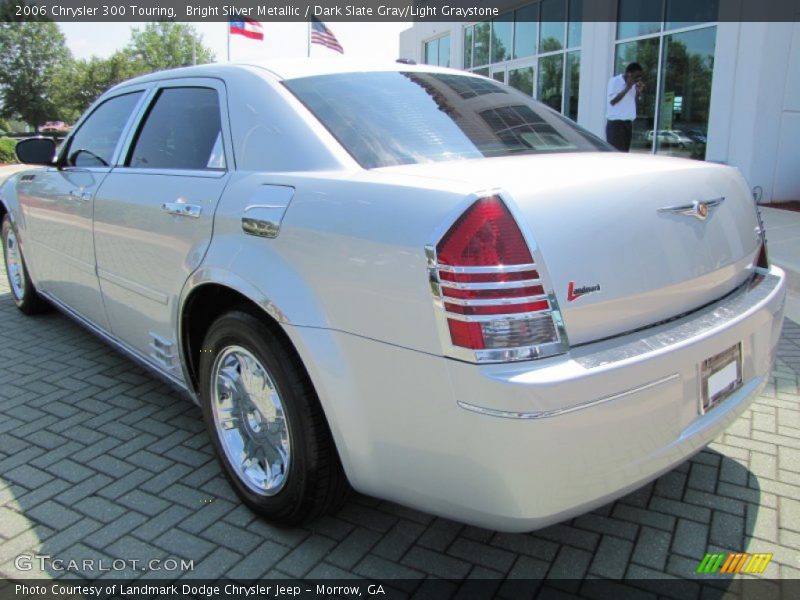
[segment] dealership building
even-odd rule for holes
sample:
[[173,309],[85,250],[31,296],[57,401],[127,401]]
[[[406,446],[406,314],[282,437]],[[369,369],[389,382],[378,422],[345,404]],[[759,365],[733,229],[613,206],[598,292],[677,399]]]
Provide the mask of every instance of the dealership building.
[[[501,81],[549,105],[604,138],[607,81],[634,60],[643,66],[645,87],[638,105],[632,145],[633,152],[667,154],[736,165],[763,202],[800,200],[800,22],[800,3],[793,10],[799,11],[784,22],[745,22],[721,20],[720,0],[654,0],[645,4],[637,0],[541,0],[524,2],[493,19],[473,22],[419,22],[400,34],[400,55],[420,62],[463,69]],[[758,6],[758,0],[733,0],[739,11]]]

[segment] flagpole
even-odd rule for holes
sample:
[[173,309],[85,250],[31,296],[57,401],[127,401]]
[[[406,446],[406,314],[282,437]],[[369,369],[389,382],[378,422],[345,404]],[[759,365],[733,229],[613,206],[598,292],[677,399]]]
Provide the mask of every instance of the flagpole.
[[309,20],[307,23],[307,57],[310,58],[311,46],[311,38],[310,40],[311,32],[311,23]]
[[227,34],[227,62],[230,63],[230,18],[226,28]]

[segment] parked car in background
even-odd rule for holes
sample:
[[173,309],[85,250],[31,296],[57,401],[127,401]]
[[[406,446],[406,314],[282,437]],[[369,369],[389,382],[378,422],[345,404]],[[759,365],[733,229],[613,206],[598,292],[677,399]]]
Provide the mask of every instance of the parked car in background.
[[[673,130],[659,130],[657,134],[658,143],[659,147],[668,148],[687,148],[692,146],[693,140],[682,132]],[[654,134],[652,130],[646,133],[646,139],[649,145],[652,145]]]
[[732,167],[673,158],[622,154],[552,110],[511,88],[472,74],[424,65],[362,65],[301,61],[258,66],[208,65],[155,73],[116,86],[101,97],[76,125],[53,162],[54,142],[43,137],[18,143],[20,160],[44,166],[16,174],[1,188],[4,258],[15,304],[28,315],[51,303],[183,391],[200,405],[223,470],[244,502],[277,524],[295,524],[336,507],[350,486],[364,493],[488,528],[516,531],[535,529],[596,507],[641,486],[699,451],[739,416],[767,382],[781,329],[785,274],[768,263],[763,228],[743,177]]
[[707,143],[707,138],[706,133],[700,130],[696,129],[692,129],[688,130],[681,130],[677,132],[685,137],[686,137],[694,142],[705,144]]
[[70,131],[70,127],[62,121],[48,121],[43,124],[40,129],[41,132],[46,133],[50,132],[53,133],[62,133]]

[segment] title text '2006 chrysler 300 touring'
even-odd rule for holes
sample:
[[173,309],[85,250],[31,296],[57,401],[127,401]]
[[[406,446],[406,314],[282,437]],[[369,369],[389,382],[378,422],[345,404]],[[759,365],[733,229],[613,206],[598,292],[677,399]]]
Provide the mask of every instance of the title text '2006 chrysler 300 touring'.
[[338,506],[350,486],[362,492],[488,528],[512,531],[532,530],[585,511],[637,488],[699,451],[741,414],[767,381],[781,330],[785,274],[768,263],[763,228],[744,179],[731,167],[668,157],[625,155],[531,98],[486,78],[442,68],[401,64],[370,66],[306,61],[265,66],[209,65],[156,73],[126,82],[106,92],[76,125],[57,154],[51,140],[23,140],[16,149],[22,161],[43,166],[16,174],[1,189],[5,264],[15,302],[25,314],[53,304],[187,393],[201,405],[214,448],[234,488],[249,506],[278,524],[293,525]]

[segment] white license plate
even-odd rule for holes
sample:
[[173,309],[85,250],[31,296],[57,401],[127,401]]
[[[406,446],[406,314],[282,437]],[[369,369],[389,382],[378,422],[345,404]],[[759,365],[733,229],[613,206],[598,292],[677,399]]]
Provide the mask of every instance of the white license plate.
[[702,393],[701,404],[701,415],[716,406],[735,391],[742,386],[742,359],[741,342],[704,361],[701,365],[701,389]]

